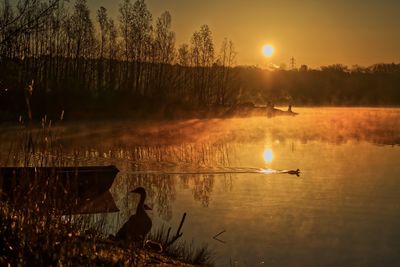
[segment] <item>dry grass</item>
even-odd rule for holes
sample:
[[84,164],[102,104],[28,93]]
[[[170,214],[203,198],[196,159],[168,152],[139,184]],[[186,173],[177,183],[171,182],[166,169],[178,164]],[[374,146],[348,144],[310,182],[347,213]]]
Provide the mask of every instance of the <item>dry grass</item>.
[[206,244],[199,247],[194,245],[193,241],[190,243],[183,241],[178,240],[170,245],[165,245],[167,239],[170,237],[168,229],[163,225],[151,234],[150,234],[149,238],[164,245],[165,250],[164,253],[168,256],[172,258],[178,259],[184,262],[196,265],[203,266],[212,266],[214,258],[214,255],[211,249]]
[[[192,252],[191,246],[186,249],[184,244],[171,248],[169,253],[161,255],[138,248],[132,247],[122,247],[102,234],[105,225],[94,225],[88,216],[61,215],[60,211],[53,203],[63,201],[65,206],[63,210],[68,210],[68,200],[59,195],[49,194],[55,185],[49,182],[46,186],[47,188],[30,187],[27,194],[16,193],[12,199],[8,198],[1,192],[0,197],[5,199],[0,204],[0,240],[4,245],[0,246],[0,266],[142,266],[156,264],[179,266],[187,266],[179,260],[202,265],[206,262],[208,253],[206,248]],[[21,124],[17,135],[9,147],[7,157],[3,157],[0,165],[26,167],[48,166],[53,167],[76,165],[82,161],[80,153],[64,154],[57,132],[53,131],[51,124],[44,118],[40,129],[33,130],[29,127],[25,127]],[[130,152],[133,160],[144,162],[154,161],[158,162],[181,155],[180,160],[191,161],[184,150],[172,150],[172,148],[156,147],[148,148],[140,146]],[[45,177],[50,181],[56,177]],[[29,177],[18,177],[22,179],[29,179]],[[120,156],[128,156],[124,154]]]

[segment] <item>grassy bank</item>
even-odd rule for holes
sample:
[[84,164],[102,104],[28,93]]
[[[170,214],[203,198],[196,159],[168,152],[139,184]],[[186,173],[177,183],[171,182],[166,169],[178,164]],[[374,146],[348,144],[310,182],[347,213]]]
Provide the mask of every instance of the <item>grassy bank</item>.
[[[87,217],[76,215],[64,215],[71,199],[64,196],[55,195],[54,182],[57,178],[48,176],[46,188],[33,182],[30,177],[16,177],[22,181],[28,181],[28,187],[24,184],[22,191],[15,190],[11,199],[0,187],[0,266],[146,266],[150,265],[175,266],[209,265],[209,253],[206,248],[197,250],[182,242],[177,242],[167,248],[161,253],[157,253],[151,250],[119,243],[110,238],[98,228],[91,225]],[[56,133],[52,131],[48,121],[43,120],[42,129],[32,134],[32,131],[21,126],[20,134],[15,136],[15,141],[8,154],[8,159],[4,160],[5,165],[24,166],[49,166],[53,167],[70,165],[62,151],[62,146],[57,143]],[[57,209],[53,204],[62,201],[64,206],[64,212]],[[161,243],[166,239],[157,240],[156,237],[148,237]],[[0,176],[0,186],[4,180]]]
[[[152,265],[193,266],[165,255],[133,247],[124,247],[106,238],[94,229],[82,231],[84,222],[74,222],[71,217],[61,216],[50,212],[43,212],[42,208],[38,206],[30,208],[25,207],[22,209],[16,208],[9,204],[0,203],[0,239],[3,244],[0,249],[0,265],[3,266],[147,266]],[[175,257],[182,257],[181,253]]]

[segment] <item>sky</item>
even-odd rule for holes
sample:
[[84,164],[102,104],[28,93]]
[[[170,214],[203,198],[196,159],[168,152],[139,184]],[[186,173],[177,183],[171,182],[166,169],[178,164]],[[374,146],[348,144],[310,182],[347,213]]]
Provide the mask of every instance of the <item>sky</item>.
[[[356,0],[309,1],[304,0],[166,0],[147,0],[148,7],[152,14],[154,20],[165,11],[170,11],[172,18],[172,27],[176,34],[177,47],[183,43],[189,43],[193,32],[199,30],[201,25],[208,24],[212,30],[217,52],[224,37],[232,40],[238,53],[236,61],[237,65],[252,65],[265,66],[270,64],[290,66],[290,57],[294,56],[297,67],[303,64],[313,67],[317,67],[332,64],[343,64],[350,67],[354,65],[368,66],[377,63],[400,63],[400,1]],[[95,19],[95,11],[101,6],[106,7],[113,18],[118,19],[118,13],[119,3],[123,0],[88,0],[89,7],[93,10],[91,18]],[[274,46],[275,52],[272,57],[267,58],[262,55],[262,46],[268,43]]]

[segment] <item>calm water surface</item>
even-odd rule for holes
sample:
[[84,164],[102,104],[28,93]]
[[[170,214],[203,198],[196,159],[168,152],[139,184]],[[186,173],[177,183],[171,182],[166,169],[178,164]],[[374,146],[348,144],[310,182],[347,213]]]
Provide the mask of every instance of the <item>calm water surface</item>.
[[[66,152],[65,160],[82,164],[114,164],[121,170],[111,190],[120,213],[92,215],[93,222],[106,224],[105,230],[114,234],[134,210],[138,198],[128,192],[141,184],[149,191],[148,203],[152,208],[153,229],[166,225],[176,229],[184,212],[188,214],[184,225],[182,238],[197,245],[206,244],[215,251],[216,266],[400,266],[400,109],[336,108],[297,109],[301,115],[294,117],[194,120],[158,123],[118,122],[96,122],[81,124],[60,124],[54,128]],[[301,170],[301,176],[283,174],[234,173],[246,169]],[[0,135],[3,144],[7,143],[14,129],[9,128]],[[221,231],[226,231],[218,237],[220,241],[212,238]],[[151,174],[142,171],[158,171]]]

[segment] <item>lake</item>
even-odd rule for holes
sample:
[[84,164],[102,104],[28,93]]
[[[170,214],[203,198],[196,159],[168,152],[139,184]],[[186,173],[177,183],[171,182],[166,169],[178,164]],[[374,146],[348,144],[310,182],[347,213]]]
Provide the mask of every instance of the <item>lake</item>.
[[[216,266],[400,266],[400,109],[390,108],[298,108],[299,115],[295,117],[214,119],[200,119],[156,122],[104,121],[73,123],[54,121],[50,135],[57,145],[50,152],[64,151],[56,160],[68,165],[116,165],[120,171],[111,189],[114,200],[121,212],[91,215],[90,219],[94,225],[102,225],[104,231],[114,234],[134,211],[139,196],[128,193],[138,186],[144,186],[148,192],[147,204],[152,207],[153,230],[165,225],[176,231],[183,213],[187,213],[182,239],[193,243],[195,247],[207,244],[214,252]],[[7,153],[16,147],[13,141],[21,126],[4,127],[0,133],[1,165],[18,165],[20,161],[18,154],[12,158]],[[300,169],[300,176],[271,172],[267,170],[293,170]]]

